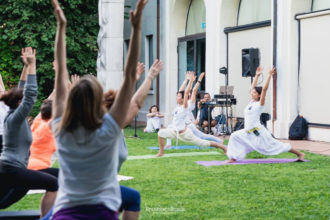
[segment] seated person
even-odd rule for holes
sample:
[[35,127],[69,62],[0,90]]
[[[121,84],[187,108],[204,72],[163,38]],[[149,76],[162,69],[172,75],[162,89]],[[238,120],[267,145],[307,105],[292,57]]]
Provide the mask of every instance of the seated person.
[[149,132],[154,132],[154,131],[158,132],[158,131],[161,127],[161,118],[165,117],[159,112],[159,107],[156,105],[154,105],[149,108],[149,112],[147,115],[147,125],[145,129],[144,128],[144,132],[151,133]]
[[[202,128],[204,132],[208,132],[208,128],[209,124],[208,119],[208,109],[207,105],[203,105],[206,103],[211,101],[211,97],[209,93],[205,93],[203,99],[201,99],[198,103],[199,113],[199,117],[197,116],[198,121],[199,119],[198,123]],[[212,114],[213,107],[211,107],[210,110],[210,116],[211,128],[216,126],[217,122],[213,118],[211,112]]]

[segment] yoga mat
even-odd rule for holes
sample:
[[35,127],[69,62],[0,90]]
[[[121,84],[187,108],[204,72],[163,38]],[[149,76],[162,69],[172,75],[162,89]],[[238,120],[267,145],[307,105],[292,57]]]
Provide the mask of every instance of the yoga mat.
[[[166,154],[160,158],[173,157],[177,157],[194,156],[212,155],[220,155],[220,153],[212,151],[210,152],[194,152],[180,153],[176,153]],[[140,155],[138,156],[128,156],[127,160],[131,160],[146,159],[158,159],[158,158],[154,158],[155,155]]]
[[[196,161],[197,164],[205,166],[213,166],[232,165],[238,165],[255,164],[264,164],[283,163],[288,163],[295,162],[298,160],[296,159],[291,159],[283,158],[285,159],[275,158],[268,158],[266,159],[248,159],[240,161],[233,163],[226,163],[226,161]],[[304,160],[304,162],[311,162],[308,160]]]
[[[204,147],[194,146],[186,145],[184,146],[172,146],[168,148],[165,147],[164,149],[166,150],[181,149],[212,149],[212,147]],[[148,147],[148,149],[155,150],[159,150],[159,147],[157,146],[153,146],[155,147]]]

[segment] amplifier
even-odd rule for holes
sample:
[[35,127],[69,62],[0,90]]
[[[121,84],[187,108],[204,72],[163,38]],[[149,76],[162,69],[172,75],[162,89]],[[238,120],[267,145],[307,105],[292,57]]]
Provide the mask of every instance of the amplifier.
[[234,95],[224,95],[220,94],[219,96],[218,94],[213,96],[215,97],[213,98],[218,99],[224,99],[228,98],[229,99],[233,99],[234,97]]

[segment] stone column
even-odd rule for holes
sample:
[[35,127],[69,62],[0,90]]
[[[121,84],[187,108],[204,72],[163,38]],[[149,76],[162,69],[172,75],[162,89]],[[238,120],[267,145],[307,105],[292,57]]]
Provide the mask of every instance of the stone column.
[[124,17],[124,0],[99,0],[98,11],[99,9],[99,21],[100,29],[97,40],[98,44],[99,50],[97,61],[97,78],[101,83],[105,91],[109,89],[118,89],[120,86],[123,79],[123,39]]

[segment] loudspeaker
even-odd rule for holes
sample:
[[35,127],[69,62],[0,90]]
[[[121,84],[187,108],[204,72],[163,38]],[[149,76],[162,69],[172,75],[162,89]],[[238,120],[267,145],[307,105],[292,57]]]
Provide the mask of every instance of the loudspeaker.
[[242,75],[243,77],[247,77],[249,76],[254,77],[255,75],[256,70],[259,65],[259,49],[257,48],[250,48],[246,49],[242,49]]

